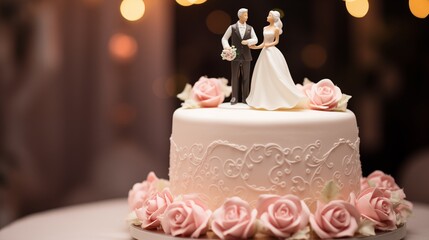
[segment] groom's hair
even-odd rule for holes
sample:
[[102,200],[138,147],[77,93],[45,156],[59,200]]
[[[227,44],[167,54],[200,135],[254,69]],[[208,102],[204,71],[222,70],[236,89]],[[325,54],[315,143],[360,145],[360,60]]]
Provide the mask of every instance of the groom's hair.
[[240,8],[242,9],[239,9],[237,14],[239,18],[240,18],[240,17],[243,13],[248,12],[248,9],[244,8]]

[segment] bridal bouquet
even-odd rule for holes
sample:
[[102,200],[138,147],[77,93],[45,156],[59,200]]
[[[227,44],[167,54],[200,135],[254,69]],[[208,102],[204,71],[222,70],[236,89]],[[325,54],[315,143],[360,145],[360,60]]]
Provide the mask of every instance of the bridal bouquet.
[[224,60],[231,61],[235,59],[237,54],[236,51],[236,47],[234,46],[230,47],[232,48],[223,49],[222,53],[221,54],[222,60]]

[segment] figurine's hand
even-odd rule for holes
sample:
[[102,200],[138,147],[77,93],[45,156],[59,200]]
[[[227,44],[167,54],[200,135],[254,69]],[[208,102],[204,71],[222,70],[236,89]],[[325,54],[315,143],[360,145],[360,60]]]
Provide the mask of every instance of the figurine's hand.
[[265,44],[263,43],[259,44],[261,45],[252,45],[248,47],[251,49],[260,49],[264,48]]
[[242,40],[241,43],[243,45],[248,45],[248,40]]

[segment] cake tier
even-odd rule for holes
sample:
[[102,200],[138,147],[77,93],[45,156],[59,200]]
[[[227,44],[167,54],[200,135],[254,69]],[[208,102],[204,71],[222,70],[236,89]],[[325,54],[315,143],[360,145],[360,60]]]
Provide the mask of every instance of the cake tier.
[[316,200],[321,198],[321,191],[329,181],[334,181],[340,189],[339,199],[348,199],[351,192],[358,194],[360,189],[361,167],[359,156],[359,138],[355,115],[351,111],[339,112],[329,112],[308,110],[284,111],[268,111],[254,110],[243,104],[232,105],[224,104],[217,108],[177,109],[174,114],[171,141],[169,174],[172,194],[177,195],[195,193],[206,201],[211,209],[218,208],[228,197],[239,196],[254,206],[260,194],[294,194],[301,198],[312,208]]

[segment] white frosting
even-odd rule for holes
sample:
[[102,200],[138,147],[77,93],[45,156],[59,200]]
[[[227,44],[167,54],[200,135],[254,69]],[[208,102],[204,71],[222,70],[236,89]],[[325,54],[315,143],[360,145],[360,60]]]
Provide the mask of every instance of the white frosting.
[[305,200],[311,208],[315,201],[320,198],[320,193],[327,182],[333,179],[340,188],[339,198],[348,199],[350,192],[358,193],[360,188],[361,167],[359,156],[359,138],[355,115],[351,111],[339,112],[329,112],[308,110],[268,111],[254,110],[243,104],[232,105],[223,103],[219,108],[177,109],[173,116],[173,127],[171,139],[170,162],[170,175],[171,189],[174,195],[190,193],[197,193],[214,209],[224,202],[226,197],[239,196],[254,206],[259,195],[266,193],[285,194],[292,193]]

